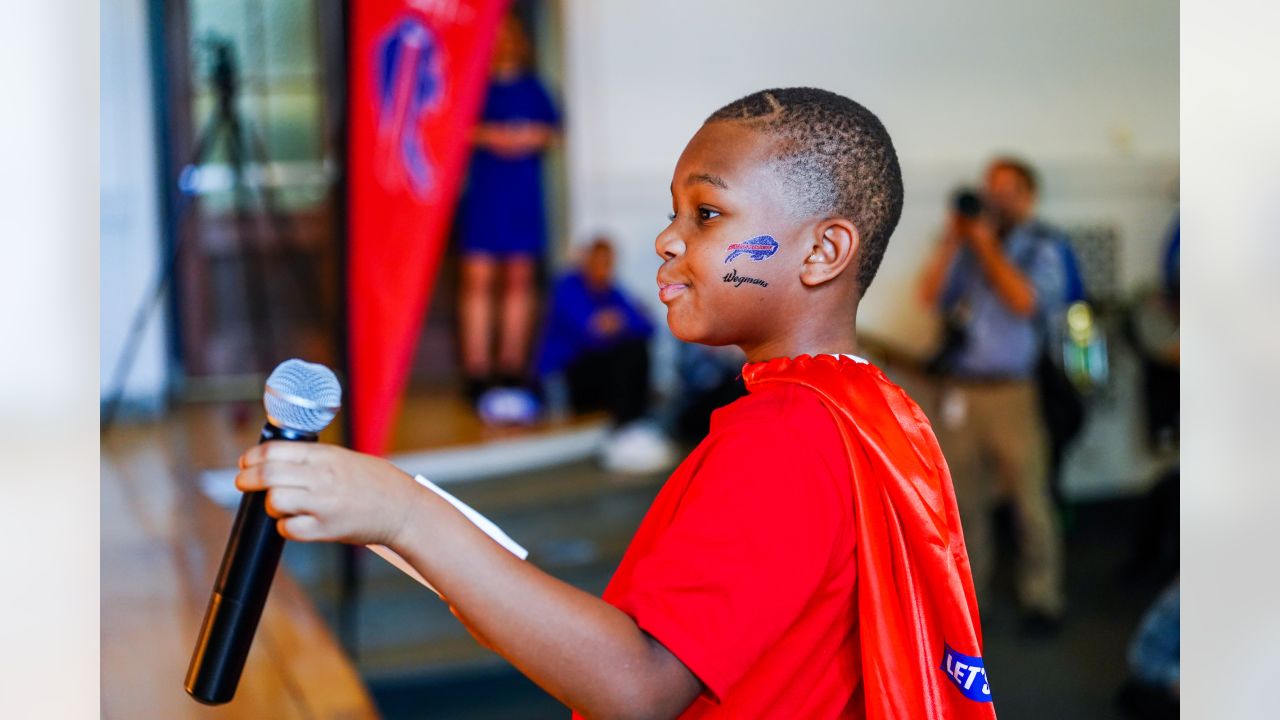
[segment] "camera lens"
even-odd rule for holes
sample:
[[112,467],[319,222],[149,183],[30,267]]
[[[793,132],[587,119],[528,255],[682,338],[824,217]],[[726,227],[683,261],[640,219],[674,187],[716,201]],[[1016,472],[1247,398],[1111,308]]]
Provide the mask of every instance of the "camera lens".
[[962,188],[953,195],[953,209],[959,214],[968,218],[975,218],[981,215],[983,207],[981,199],[977,192],[971,188]]

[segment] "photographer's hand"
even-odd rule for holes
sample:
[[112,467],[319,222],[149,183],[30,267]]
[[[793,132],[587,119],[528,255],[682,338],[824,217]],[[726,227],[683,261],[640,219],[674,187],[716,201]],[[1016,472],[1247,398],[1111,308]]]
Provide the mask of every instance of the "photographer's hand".
[[977,218],[969,221],[964,234],[965,241],[976,257],[980,268],[1001,301],[1014,312],[1025,317],[1031,315],[1035,310],[1037,300],[1034,287],[1028,278],[1005,256],[1002,243],[993,225],[985,218]]

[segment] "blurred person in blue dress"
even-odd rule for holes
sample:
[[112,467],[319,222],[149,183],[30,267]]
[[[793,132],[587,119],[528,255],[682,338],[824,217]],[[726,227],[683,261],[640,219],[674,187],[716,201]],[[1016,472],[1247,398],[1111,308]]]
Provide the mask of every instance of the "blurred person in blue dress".
[[520,22],[510,15],[503,21],[496,41],[484,109],[476,129],[466,192],[462,198],[459,216],[461,235],[460,335],[461,355],[467,395],[473,403],[494,387],[522,387],[527,379],[529,346],[535,320],[537,268],[546,244],[546,219],[542,182],[542,155],[558,136],[560,116],[549,94],[532,70],[530,41]]

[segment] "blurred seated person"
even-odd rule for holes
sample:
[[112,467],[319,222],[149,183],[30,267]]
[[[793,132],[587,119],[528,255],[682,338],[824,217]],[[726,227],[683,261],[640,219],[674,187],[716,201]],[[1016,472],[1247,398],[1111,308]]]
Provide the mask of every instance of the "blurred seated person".
[[644,472],[657,469],[670,462],[671,451],[665,437],[649,422],[645,421],[651,391],[649,343],[654,327],[631,300],[618,289],[613,278],[615,251],[607,237],[597,237],[587,246],[580,267],[564,275],[554,284],[538,366],[542,379],[562,372],[567,387],[570,405],[575,413],[607,411],[617,429],[602,458],[608,469]]
[[680,441],[696,444],[708,435],[713,412],[746,395],[741,373],[746,360],[745,354],[734,345],[712,346],[681,342],[676,350],[676,369],[680,384],[680,392],[675,411],[674,432]]

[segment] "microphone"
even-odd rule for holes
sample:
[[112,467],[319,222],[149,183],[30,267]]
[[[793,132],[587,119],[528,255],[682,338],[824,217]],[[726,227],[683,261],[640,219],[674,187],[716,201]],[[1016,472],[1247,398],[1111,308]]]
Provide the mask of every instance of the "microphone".
[[[238,509],[184,683],[187,693],[202,704],[217,705],[227,703],[234,696],[285,542],[265,508],[266,491],[246,492]],[[258,443],[279,440],[314,442],[340,409],[341,386],[333,372],[325,366],[292,358],[280,364],[267,379],[263,396],[267,418]]]

